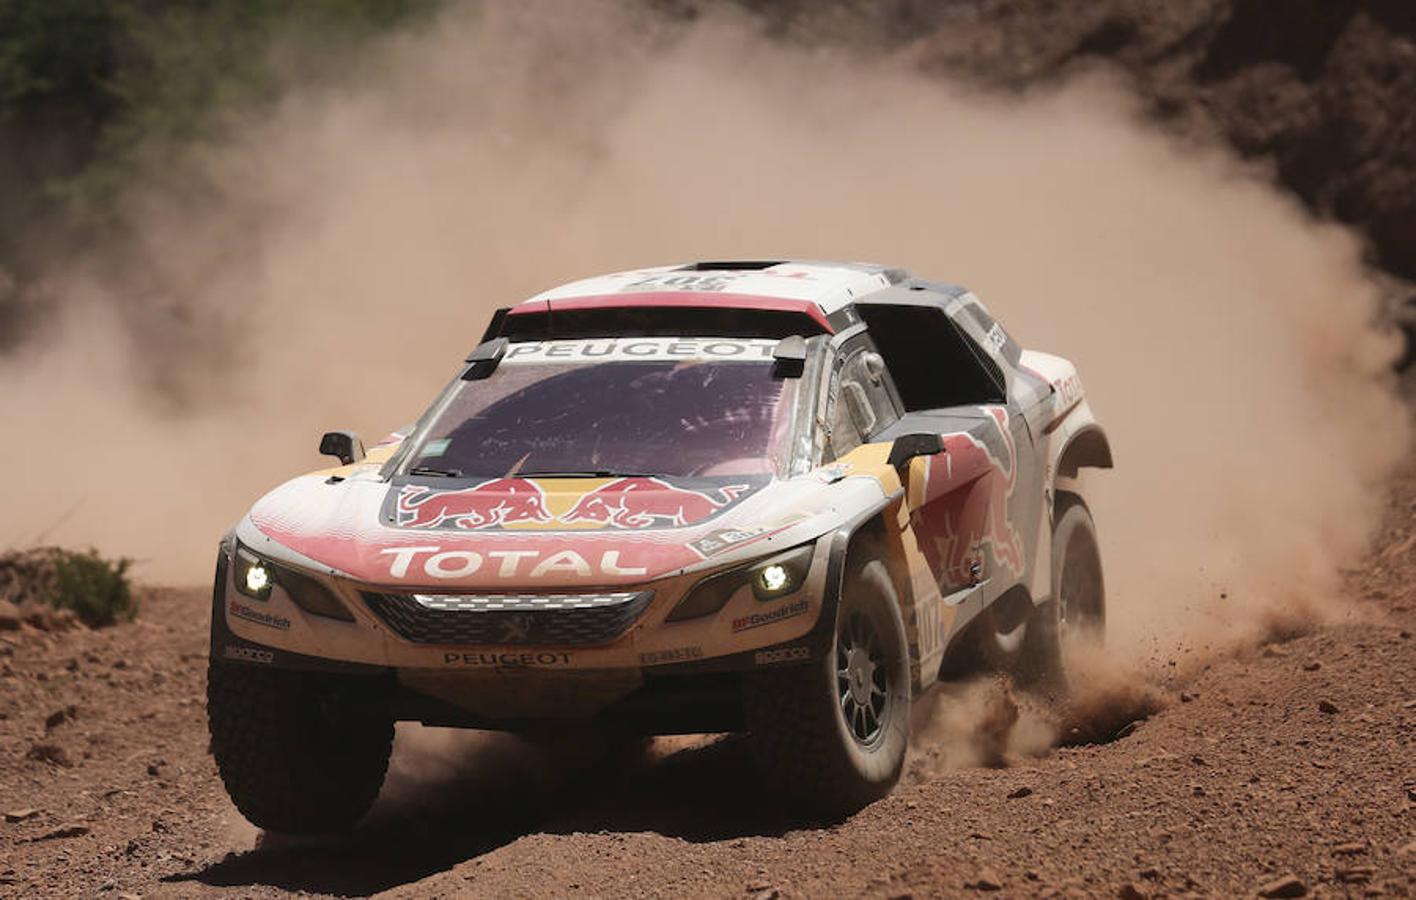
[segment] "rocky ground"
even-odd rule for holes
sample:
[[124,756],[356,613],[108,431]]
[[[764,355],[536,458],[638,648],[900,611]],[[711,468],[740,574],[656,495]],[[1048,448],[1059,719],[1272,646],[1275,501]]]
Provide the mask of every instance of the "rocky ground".
[[1416,471],[1399,481],[1371,559],[1348,579],[1360,617],[1243,648],[1115,695],[1111,714],[1156,709],[1153,715],[1103,743],[1068,746],[997,769],[968,764],[934,728],[896,794],[840,824],[804,823],[783,813],[749,771],[744,747],[734,738],[661,742],[644,759],[611,760],[570,747],[549,758],[511,739],[410,728],[400,730],[394,771],[373,814],[352,836],[300,843],[263,836],[241,820],[225,797],[207,748],[203,693],[208,602],[199,590],[149,590],[137,622],[91,631],[68,618],[0,621],[0,753],[0,896],[276,896],[285,893],[427,897],[463,895],[969,896],[991,892],[1020,896],[1412,896],[1416,886]]

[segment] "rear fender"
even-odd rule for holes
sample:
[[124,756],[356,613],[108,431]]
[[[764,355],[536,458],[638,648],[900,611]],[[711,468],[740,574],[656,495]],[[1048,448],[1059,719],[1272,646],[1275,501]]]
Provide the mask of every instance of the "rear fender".
[[1059,479],[1076,479],[1082,468],[1112,468],[1113,460],[1109,439],[1093,413],[1083,384],[1073,363],[1060,357],[1034,351],[1023,351],[1021,366],[1050,385],[1050,393],[1039,405],[1042,414],[1029,416],[1034,428],[1034,439],[1045,460],[1042,488],[1046,514],[1038,521],[1037,557],[1029,590],[1036,603],[1048,600],[1051,592],[1051,529],[1054,516],[1054,504]]

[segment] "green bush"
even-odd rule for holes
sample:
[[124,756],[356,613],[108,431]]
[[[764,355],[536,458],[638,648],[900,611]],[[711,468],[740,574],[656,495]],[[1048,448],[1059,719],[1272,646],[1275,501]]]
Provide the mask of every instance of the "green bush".
[[0,555],[0,598],[19,604],[44,604],[59,609],[70,609],[89,627],[100,627],[134,619],[138,606],[126,574],[132,562],[127,558],[105,559],[95,550],[77,551],[55,547],[46,547]]
[[101,557],[94,549],[83,552],[62,551],[56,562],[57,589],[51,602],[55,607],[71,609],[90,627],[100,627],[134,619],[137,612],[137,604],[126,575],[132,561],[126,558],[111,560]]
[[198,159],[203,148],[222,144],[232,122],[275,104],[292,85],[341,84],[367,62],[366,48],[385,36],[430,21],[445,0],[0,0],[0,347],[23,339],[21,329],[38,323],[44,299],[21,302],[27,291],[45,283],[55,261],[128,233],[124,202],[133,185],[167,187],[184,195],[203,187]]

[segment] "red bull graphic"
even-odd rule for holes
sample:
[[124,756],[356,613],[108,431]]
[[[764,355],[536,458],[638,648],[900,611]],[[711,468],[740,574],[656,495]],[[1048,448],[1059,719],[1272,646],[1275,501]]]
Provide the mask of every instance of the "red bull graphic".
[[461,529],[478,529],[501,526],[517,522],[548,522],[553,518],[548,511],[542,489],[533,481],[516,478],[500,478],[483,482],[465,489],[446,491],[435,490],[423,485],[404,485],[398,495],[395,507],[395,520],[398,525],[411,528],[428,528],[449,527]]
[[939,576],[943,589],[958,589],[981,579],[984,549],[988,549],[995,564],[1004,567],[1015,577],[1022,577],[1025,571],[1024,542],[1010,515],[1009,504],[1017,482],[1017,454],[1006,408],[992,406],[987,409],[1001,433],[1002,459],[986,443],[969,433],[943,435],[945,451],[931,458],[925,476],[924,503],[913,513],[913,523],[930,568]]
[[647,477],[630,477],[619,479],[586,494],[559,520],[564,523],[593,522],[616,528],[645,528],[653,526],[682,526],[702,521],[730,505],[750,488],[745,484],[725,486],[717,489],[718,498],[709,493],[675,486],[657,478]]

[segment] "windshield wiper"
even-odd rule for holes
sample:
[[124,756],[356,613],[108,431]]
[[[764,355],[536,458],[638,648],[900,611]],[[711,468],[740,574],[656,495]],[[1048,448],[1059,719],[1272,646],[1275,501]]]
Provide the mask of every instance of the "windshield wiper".
[[460,469],[442,469],[434,467],[424,466],[416,466],[408,470],[408,475],[421,476],[450,477],[454,478],[458,477],[462,477],[463,473]]
[[523,478],[536,477],[592,478],[603,477],[615,477],[619,478],[636,477],[654,477],[652,473],[636,472],[629,472],[606,469],[587,469],[585,470],[571,470],[559,471],[553,470],[516,472],[511,477],[519,477]]

